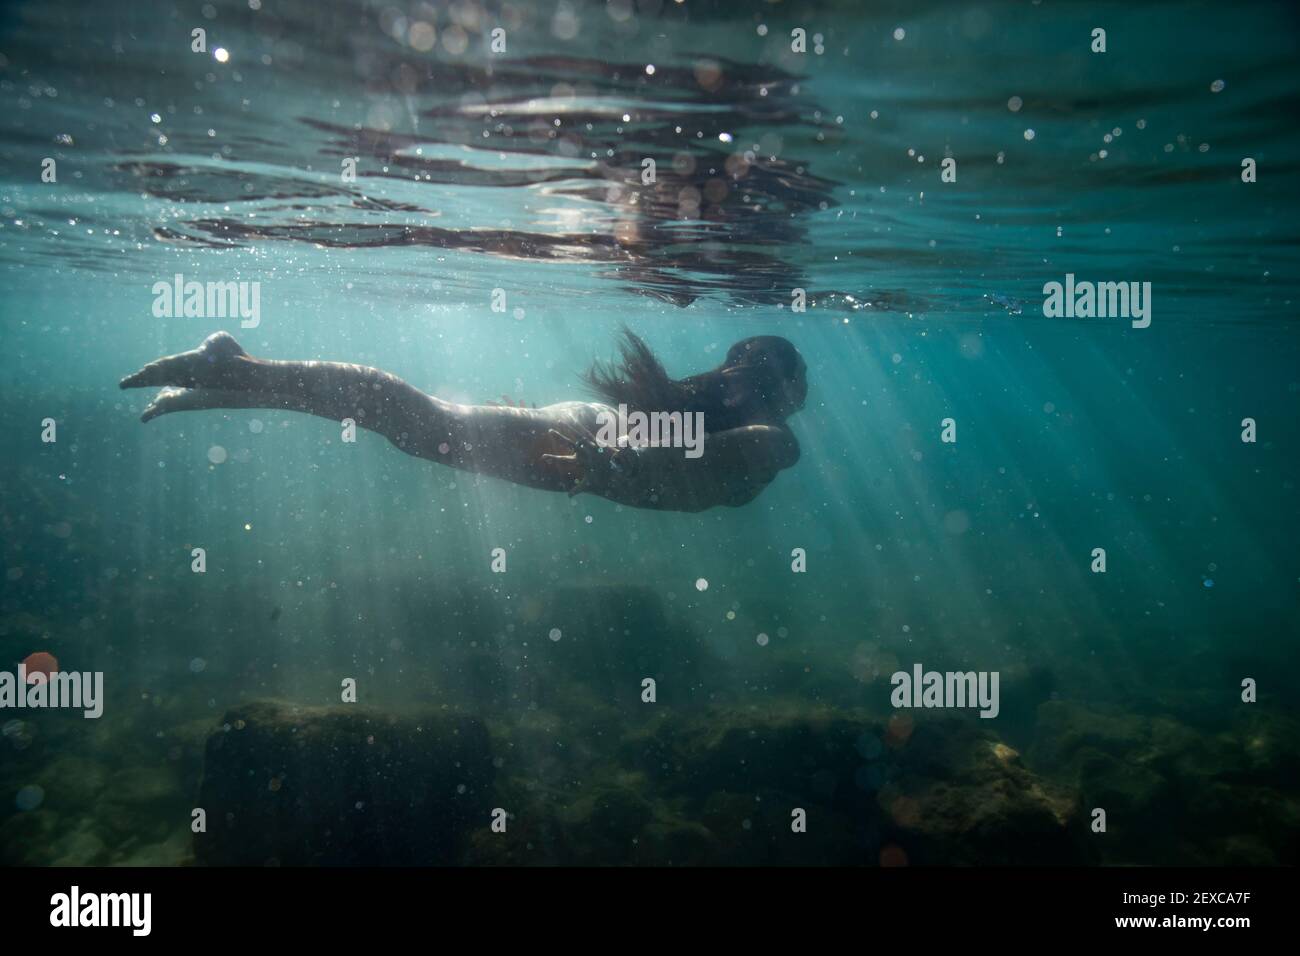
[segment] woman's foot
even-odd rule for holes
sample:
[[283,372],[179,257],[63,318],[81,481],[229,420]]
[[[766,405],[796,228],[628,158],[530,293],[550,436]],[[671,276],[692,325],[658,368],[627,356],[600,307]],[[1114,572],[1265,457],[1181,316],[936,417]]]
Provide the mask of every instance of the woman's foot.
[[249,359],[248,355],[229,332],[219,331],[207,337],[196,349],[160,358],[121,380],[120,385],[122,389],[155,386],[170,386],[182,388],[220,387],[234,385],[231,374],[241,361]]
[[147,422],[161,415],[176,411],[191,410],[213,407],[207,403],[208,390],[179,388],[167,386],[163,388],[144,410],[141,416],[141,422]]

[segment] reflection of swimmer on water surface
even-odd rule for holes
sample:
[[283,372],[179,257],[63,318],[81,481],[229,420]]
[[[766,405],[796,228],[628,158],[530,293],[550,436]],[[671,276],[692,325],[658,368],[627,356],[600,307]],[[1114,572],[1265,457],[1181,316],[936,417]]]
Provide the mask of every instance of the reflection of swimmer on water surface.
[[[804,405],[807,388],[805,363],[790,341],[776,336],[757,336],[734,344],[720,367],[679,380],[671,379],[648,346],[629,330],[624,332],[618,364],[595,363],[584,378],[609,404],[573,401],[537,408],[454,404],[426,394],[391,374],[366,366],[320,361],[276,361],[250,357],[226,331],[212,334],[196,349],[154,361],[121,381],[121,388],[163,386],[142,416],[143,422],[171,412],[209,409],[268,408],[296,410],[338,421],[353,419],[359,426],[377,432],[408,454],[535,488],[572,493],[587,492],[634,507],[695,512],[719,505],[741,505],[753,499],[779,472],[798,461],[799,447],[785,420]],[[704,453],[697,458],[684,455],[681,448],[633,444],[625,432],[615,441],[602,440],[608,422],[622,419],[611,405],[651,414],[704,415]]]

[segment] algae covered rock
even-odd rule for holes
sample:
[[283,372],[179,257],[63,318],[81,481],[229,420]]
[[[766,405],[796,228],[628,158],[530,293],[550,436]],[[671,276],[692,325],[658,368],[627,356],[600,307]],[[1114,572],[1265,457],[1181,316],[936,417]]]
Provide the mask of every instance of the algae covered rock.
[[425,865],[457,862],[471,829],[490,825],[493,767],[487,731],[478,719],[437,711],[392,715],[356,705],[301,707],[259,701],[227,712],[222,727],[209,736],[197,806],[206,812],[206,831],[193,835],[196,861],[208,865]]
[[1105,809],[1107,832],[1092,842],[1106,863],[1157,865],[1209,865],[1229,861],[1248,864],[1293,864],[1300,856],[1300,801],[1295,796],[1300,748],[1295,744],[1297,724],[1289,716],[1243,705],[1218,725],[1191,726],[1166,714],[1122,714],[1073,702],[1055,701],[1040,707],[1039,736],[1032,753],[1039,769],[1078,791],[1084,810]]
[[60,836],[62,819],[58,813],[44,808],[15,814],[0,822],[0,866],[43,865],[48,862],[49,846]]
[[955,718],[883,720],[854,711],[800,708],[755,710],[717,708],[694,718],[669,717],[624,741],[624,759],[638,764],[655,786],[673,798],[682,819],[698,821],[715,840],[697,842],[714,864],[874,864],[886,860],[923,864],[1068,864],[1085,862],[1084,825],[1072,795],[1054,790],[1021,765],[1017,754],[975,721]]
[[[913,772],[906,764],[896,780],[882,788],[879,801],[889,815],[891,826],[885,831],[895,855],[913,864],[968,865],[1074,865],[1090,862],[1086,823],[1072,794],[1050,787],[1022,766],[1015,751],[976,732],[952,732],[954,722],[944,721],[934,734],[951,734],[953,740],[942,747],[955,761],[940,773],[933,761]],[[924,747],[925,728],[917,732],[917,747]]]

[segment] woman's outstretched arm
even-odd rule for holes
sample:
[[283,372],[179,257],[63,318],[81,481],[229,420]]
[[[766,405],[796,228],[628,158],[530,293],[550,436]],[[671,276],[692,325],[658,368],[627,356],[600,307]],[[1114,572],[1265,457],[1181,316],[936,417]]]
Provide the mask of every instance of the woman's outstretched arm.
[[563,435],[568,454],[557,456],[573,462],[578,477],[569,493],[590,492],[623,504],[652,509],[697,512],[716,506],[740,506],[754,499],[774,478],[778,472],[797,463],[800,453],[797,441],[787,428],[773,425],[748,425],[706,435],[700,458],[686,458],[683,449],[669,446],[604,448],[598,446],[591,434],[572,440]]

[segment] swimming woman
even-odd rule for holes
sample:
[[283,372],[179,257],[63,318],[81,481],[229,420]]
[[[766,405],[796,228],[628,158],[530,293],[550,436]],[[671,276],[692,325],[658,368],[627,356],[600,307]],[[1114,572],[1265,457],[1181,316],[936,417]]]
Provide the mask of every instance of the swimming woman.
[[[195,350],[161,358],[121,380],[121,388],[163,387],[141,416],[145,422],[171,412],[211,409],[263,408],[296,410],[336,421],[348,419],[381,435],[410,455],[544,490],[593,494],[634,507],[694,512],[718,505],[738,506],[754,499],[778,472],[796,463],[800,449],[785,420],[804,405],[807,388],[805,363],[790,341],[777,336],[757,336],[734,344],[720,367],[679,380],[671,379],[649,347],[634,333],[624,330],[618,364],[595,363],[583,378],[608,404],[571,401],[533,409],[491,405],[459,405],[428,395],[389,373],[365,366],[321,361],[275,361],[251,357],[228,332],[213,333]],[[610,442],[607,422],[625,420],[614,408],[620,405],[645,413],[703,413],[703,455],[688,458],[680,448],[631,443],[625,430]]]

